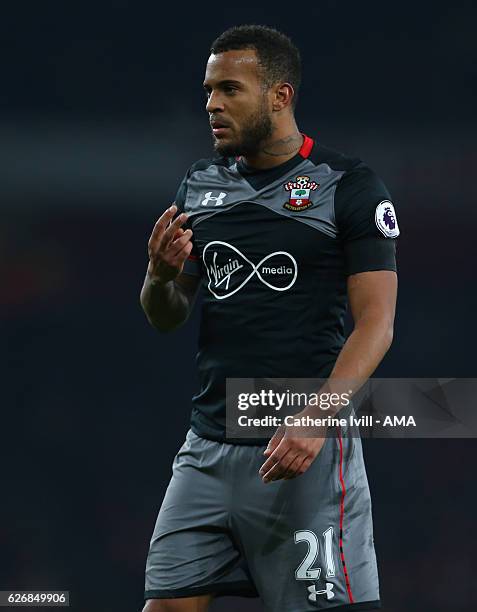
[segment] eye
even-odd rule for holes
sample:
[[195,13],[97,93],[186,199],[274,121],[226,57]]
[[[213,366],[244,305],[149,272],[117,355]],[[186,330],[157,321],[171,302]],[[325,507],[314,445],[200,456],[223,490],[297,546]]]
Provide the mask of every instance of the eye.
[[226,86],[224,89],[225,93],[228,95],[234,95],[236,92],[237,90],[238,89],[232,86]]

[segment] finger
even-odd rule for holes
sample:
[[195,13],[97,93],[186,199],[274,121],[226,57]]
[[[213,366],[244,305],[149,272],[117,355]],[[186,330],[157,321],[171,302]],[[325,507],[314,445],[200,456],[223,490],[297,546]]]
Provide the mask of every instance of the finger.
[[177,210],[177,206],[174,204],[166,210],[159,218],[156,222],[153,229],[150,237],[148,246],[152,246],[156,245],[162,236]]
[[290,468],[294,463],[298,455],[291,452],[289,452],[283,459],[280,463],[275,464],[268,473],[263,476],[263,482],[265,483],[278,480],[284,477],[288,472]]
[[285,432],[285,428],[281,426],[277,430],[269,441],[266,450],[265,448],[264,455],[269,455],[276,449],[280,442],[283,438]]
[[[294,461],[288,468],[286,472],[283,477],[284,480],[288,480],[296,477],[302,474],[307,469],[304,469],[302,473],[300,470],[304,463],[308,461],[308,457],[300,454],[296,457]],[[310,463],[311,465],[311,460]],[[309,468],[309,463],[308,466]]]
[[181,251],[177,254],[176,255],[173,261],[173,265],[178,268],[181,268],[184,263],[189,256],[192,250],[193,246],[192,242],[190,240]]
[[171,260],[171,266],[177,270],[179,274],[182,273],[185,263],[188,258],[193,247],[191,242],[189,242],[179,254]]
[[286,456],[290,449],[288,444],[280,443],[277,447],[260,468],[259,473],[263,477],[276,463],[280,463],[282,459]]
[[296,477],[301,475],[305,473],[309,468],[313,462],[314,461],[314,457],[310,456],[305,456],[304,460],[303,461],[295,471],[296,473],[292,476],[290,477]]
[[188,229],[179,237],[172,242],[169,248],[172,256],[175,257],[185,246],[191,239],[192,235],[192,230]]
[[163,234],[161,240],[160,238],[159,247],[161,249],[167,249],[173,239],[175,234],[180,228],[187,220],[187,214],[181,213],[171,222],[169,226]]

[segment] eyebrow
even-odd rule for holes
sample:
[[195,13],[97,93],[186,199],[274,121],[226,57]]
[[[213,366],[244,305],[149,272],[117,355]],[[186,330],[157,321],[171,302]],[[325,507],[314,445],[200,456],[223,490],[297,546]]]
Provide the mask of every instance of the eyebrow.
[[[241,86],[244,84],[241,82],[236,80],[230,79],[227,79],[220,81],[215,85],[219,87],[229,85],[236,85]],[[204,82],[202,87],[206,90],[211,89],[211,87],[208,83]]]

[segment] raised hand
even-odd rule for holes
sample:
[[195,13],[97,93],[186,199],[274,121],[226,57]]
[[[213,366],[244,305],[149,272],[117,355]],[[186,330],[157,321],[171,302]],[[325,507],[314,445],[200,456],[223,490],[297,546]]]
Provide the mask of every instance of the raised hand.
[[184,264],[192,249],[192,230],[188,229],[184,231],[181,226],[187,221],[187,215],[183,213],[172,219],[177,211],[177,206],[173,205],[161,215],[157,221],[148,242],[149,263],[147,273],[152,282],[164,284],[174,279],[182,272]]

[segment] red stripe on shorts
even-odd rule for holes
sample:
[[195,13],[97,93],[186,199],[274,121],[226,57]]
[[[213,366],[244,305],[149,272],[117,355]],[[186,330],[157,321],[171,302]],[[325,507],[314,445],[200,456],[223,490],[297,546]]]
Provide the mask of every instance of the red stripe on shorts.
[[339,471],[339,478],[341,486],[340,515],[340,523],[339,544],[340,554],[344,572],[347,591],[350,603],[354,603],[354,599],[352,593],[347,569],[345,559],[343,547],[343,534],[344,512],[344,503],[346,494],[346,490],[343,477],[343,446],[341,433],[341,429],[338,425],[338,435],[340,452]]

